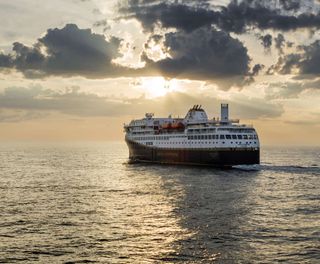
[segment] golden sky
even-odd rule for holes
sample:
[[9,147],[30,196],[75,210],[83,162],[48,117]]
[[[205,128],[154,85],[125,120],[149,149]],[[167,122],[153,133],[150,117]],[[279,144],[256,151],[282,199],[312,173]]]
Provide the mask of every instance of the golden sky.
[[319,4],[317,0],[225,1],[133,1],[71,0],[43,1],[39,7],[37,0],[0,1],[0,16],[2,20],[0,31],[0,140],[123,140],[123,123],[143,117],[145,112],[154,112],[156,116],[184,116],[190,107],[196,104],[202,105],[210,117],[219,116],[220,103],[229,102],[231,116],[256,127],[263,145],[320,145],[320,42],[319,29],[320,25]]

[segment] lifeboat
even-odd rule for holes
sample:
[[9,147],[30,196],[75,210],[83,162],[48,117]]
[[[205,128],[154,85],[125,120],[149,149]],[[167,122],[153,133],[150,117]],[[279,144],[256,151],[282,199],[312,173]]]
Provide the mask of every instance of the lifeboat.
[[177,130],[184,129],[185,127],[185,125],[181,122],[172,122],[174,123],[168,122],[170,123],[166,123],[161,126],[162,129],[173,130]]
[[166,123],[161,126],[163,130],[164,129],[171,129],[172,128],[172,124],[170,123]]
[[173,129],[184,129],[185,127],[183,123],[181,122],[176,122],[178,123],[173,123],[172,126]]

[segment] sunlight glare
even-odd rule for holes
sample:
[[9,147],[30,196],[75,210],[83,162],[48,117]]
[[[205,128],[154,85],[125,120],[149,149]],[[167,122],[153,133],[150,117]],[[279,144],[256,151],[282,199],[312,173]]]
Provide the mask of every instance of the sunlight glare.
[[147,97],[152,98],[160,97],[164,96],[169,93],[178,90],[176,83],[174,80],[167,80],[163,77],[145,77],[147,78],[142,78],[141,83],[142,88],[145,92]]

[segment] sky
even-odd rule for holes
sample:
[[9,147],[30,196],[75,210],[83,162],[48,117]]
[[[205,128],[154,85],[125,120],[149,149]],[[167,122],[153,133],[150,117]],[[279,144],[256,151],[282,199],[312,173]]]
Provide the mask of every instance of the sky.
[[220,116],[220,103],[229,103],[231,117],[240,119],[242,123],[252,124],[258,131],[262,145],[297,145],[320,146],[320,1],[316,0],[196,0],[174,0],[170,1],[150,0],[15,0],[0,2],[0,141],[33,141],[42,140],[65,141],[120,140],[124,139],[123,124],[143,117],[146,112],[154,112],[156,117],[184,116],[190,107],[196,104],[202,105],[210,117]]

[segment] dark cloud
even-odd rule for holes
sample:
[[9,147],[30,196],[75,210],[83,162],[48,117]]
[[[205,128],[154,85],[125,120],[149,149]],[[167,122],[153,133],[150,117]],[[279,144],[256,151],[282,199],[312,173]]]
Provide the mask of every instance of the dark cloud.
[[[158,61],[153,61],[144,54],[143,58],[146,62],[146,68],[151,71],[158,71],[162,75],[171,78],[185,78],[201,80],[209,80],[218,81],[218,79],[229,78],[229,85],[235,84],[239,85],[245,76],[250,75],[249,70],[250,59],[247,53],[247,50],[239,40],[232,38],[228,33],[207,28],[201,28],[189,33],[181,31],[169,33],[165,34],[164,41],[164,47],[171,57]],[[232,79],[233,76],[237,78]]]
[[28,47],[18,42],[14,42],[16,43],[13,43],[13,50],[15,55],[14,58],[13,63],[16,68],[22,71],[26,69],[31,70],[37,70],[43,68],[45,65],[46,60],[45,55],[41,52],[39,43],[38,43],[32,47]]
[[285,45],[285,39],[284,37],[280,32],[274,39],[276,49],[279,51],[279,54],[283,54],[283,49]]
[[134,1],[129,1],[128,6],[122,7],[120,11],[127,14],[129,17],[133,17],[138,19],[146,30],[152,31],[157,24],[161,23],[162,26],[167,28],[174,27],[172,28],[182,29],[186,31],[191,31],[196,29],[205,25],[210,25],[213,21],[218,22],[218,15],[219,13],[212,10],[207,9],[202,6],[197,5],[197,6],[185,4],[175,3],[171,3],[168,1],[163,1],[159,3],[159,1],[136,1],[132,0]]
[[120,68],[113,64],[112,60],[122,55],[118,51],[120,46],[121,40],[117,38],[112,37],[108,40],[102,35],[92,33],[90,29],[79,29],[75,24],[67,24],[63,29],[49,29],[44,37],[40,38],[32,47],[29,47],[17,42],[13,44],[13,54],[8,55],[0,54],[0,66],[5,67],[13,67],[21,71],[27,76],[63,75],[67,76],[74,75],[80,75],[88,77],[104,77],[116,75]]
[[[216,106],[217,116],[219,111],[220,99],[212,97],[204,97],[200,95],[196,95],[178,92],[170,93],[163,97],[150,99],[142,97],[132,99],[124,98],[118,98],[116,101],[114,97],[99,96],[95,94],[82,92],[79,87],[71,87],[59,92],[43,88],[39,86],[34,86],[29,88],[19,87],[12,87],[5,89],[3,93],[0,93],[0,122],[15,122],[37,118],[43,118],[56,112],[73,116],[84,117],[103,117],[131,115],[139,115],[143,116],[146,110],[155,111],[157,115],[166,115],[172,112],[179,114],[184,115],[190,107],[196,102],[201,102],[207,109],[212,108],[212,105]],[[231,112],[234,113],[235,117],[248,118],[274,117],[279,116],[283,113],[283,109],[281,105],[256,98],[240,97],[230,103]]]
[[140,21],[143,26],[146,30],[152,31],[156,25],[160,25],[166,28],[175,28],[189,32],[205,25],[209,26],[214,25],[225,31],[230,32],[241,33],[245,32],[251,27],[262,29],[272,29],[285,31],[294,30],[301,28],[318,29],[320,26],[320,17],[319,13],[306,12],[304,6],[300,1],[294,0],[242,0],[244,1],[233,0],[226,6],[216,7],[200,4],[196,1],[179,2],[173,1],[143,1],[129,0],[127,5],[120,8],[120,11],[128,18],[135,18]]
[[294,9],[294,1],[280,1],[280,5],[277,9],[277,1],[251,0],[238,1],[234,0],[226,7],[223,7],[221,12],[218,26],[225,30],[240,33],[245,32],[250,27],[258,28],[263,30],[268,29],[280,30],[282,31],[295,30],[301,28],[319,28],[320,24],[320,15],[311,13],[289,14],[283,10]]
[[265,66],[261,64],[257,64],[252,68],[251,75],[251,76],[255,76],[259,74],[259,73],[264,67]]
[[235,85],[240,87],[249,82],[245,78],[249,76],[252,82],[252,75],[250,71],[250,59],[245,46],[237,39],[233,38],[227,33],[206,26],[190,32],[180,31],[168,33],[163,36],[156,34],[150,37],[145,46],[146,51],[152,45],[158,44],[163,46],[164,51],[171,56],[155,61],[144,52],[141,57],[146,63],[144,68],[132,68],[121,66],[112,62],[116,58],[120,56],[119,50],[121,43],[120,39],[112,37],[108,40],[102,35],[92,33],[90,29],[80,29],[75,25],[69,24],[62,28],[49,29],[46,34],[30,47],[18,42],[13,44],[13,53],[9,55],[1,54],[0,59],[0,66],[5,67],[12,67],[22,72],[28,78],[41,78],[51,75],[68,76],[79,75],[89,78],[132,77],[141,76],[157,76],[161,75],[168,78],[185,78],[215,82],[225,89]]
[[297,70],[300,76],[318,76],[320,73],[319,62],[320,64],[320,41],[318,40],[307,46],[306,45],[298,47],[297,53],[293,53],[285,55],[279,58],[278,62],[274,65],[272,67],[273,70],[278,72],[282,74],[296,73]]
[[265,34],[267,35],[261,36],[259,38],[261,41],[262,46],[268,51],[270,51],[270,49],[272,45],[272,36],[269,34]]
[[280,0],[280,3],[285,10],[296,10],[300,9],[301,5],[301,0]]
[[0,69],[3,68],[8,68],[12,67],[12,57],[9,55],[7,55],[0,53]]

